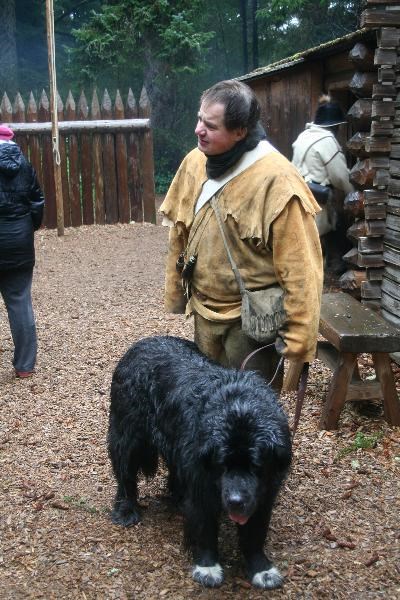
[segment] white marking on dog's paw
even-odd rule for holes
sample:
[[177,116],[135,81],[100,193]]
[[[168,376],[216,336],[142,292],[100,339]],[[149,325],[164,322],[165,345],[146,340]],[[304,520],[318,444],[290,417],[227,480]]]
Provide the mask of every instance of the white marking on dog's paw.
[[206,587],[218,587],[223,581],[224,578],[222,566],[217,562],[214,566],[203,566],[195,565],[192,572],[192,576],[195,581],[201,584]]
[[283,578],[279,571],[276,567],[272,567],[268,570],[259,572],[254,575],[252,580],[252,584],[256,587],[264,589],[272,589],[282,586]]

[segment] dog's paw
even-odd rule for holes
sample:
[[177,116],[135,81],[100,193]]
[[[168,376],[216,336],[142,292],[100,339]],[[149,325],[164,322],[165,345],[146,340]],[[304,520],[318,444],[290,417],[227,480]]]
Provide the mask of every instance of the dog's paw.
[[217,587],[221,585],[224,579],[223,571],[221,565],[218,563],[212,566],[203,566],[195,565],[192,572],[192,576],[195,581],[206,587]]
[[128,527],[138,524],[141,520],[140,513],[132,507],[132,505],[120,504],[114,507],[113,511],[111,513],[111,519],[114,524],[123,526]]
[[264,589],[272,589],[276,588],[281,587],[283,582],[283,578],[278,569],[274,566],[267,570],[255,573],[251,581],[253,586]]

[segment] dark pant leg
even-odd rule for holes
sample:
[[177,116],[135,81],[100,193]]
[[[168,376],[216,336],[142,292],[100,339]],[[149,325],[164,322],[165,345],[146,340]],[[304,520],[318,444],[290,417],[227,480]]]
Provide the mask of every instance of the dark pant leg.
[[206,319],[195,313],[194,316],[194,340],[200,350],[209,358],[214,360],[222,365],[227,366],[225,350],[223,343],[224,336],[228,327],[228,324],[213,322]]
[[37,344],[36,329],[32,304],[31,291],[33,268],[11,271],[3,271],[0,275],[0,291],[5,303],[8,315],[11,332],[14,344],[14,357],[13,364],[16,370],[21,371],[32,371],[35,365],[37,352]]
[[[240,320],[226,323],[208,321],[199,315],[195,314],[195,341],[201,351],[224,366],[240,368],[244,360],[249,354],[263,345],[250,338],[243,333]],[[246,364],[246,369],[256,370],[269,382],[274,377],[280,358],[273,346],[256,353]],[[283,382],[283,366],[282,364],[272,384],[275,391],[280,393]]]
[[[241,328],[241,322],[233,323],[227,331],[225,336],[224,345],[229,365],[239,368],[248,355],[265,345],[256,341],[244,334]],[[245,368],[258,371],[265,379],[269,384],[273,378],[271,385],[278,394],[281,391],[283,382],[283,361],[277,373],[280,356],[276,351],[273,344],[268,347],[257,352],[248,361]]]

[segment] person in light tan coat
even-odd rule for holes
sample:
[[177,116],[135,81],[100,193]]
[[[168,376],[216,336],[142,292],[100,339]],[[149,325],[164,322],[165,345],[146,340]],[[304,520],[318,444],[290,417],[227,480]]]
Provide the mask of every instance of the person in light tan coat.
[[[238,286],[227,256],[215,215],[209,201],[213,194],[218,200],[218,205],[228,236],[230,248],[248,290],[258,290],[279,282],[285,293],[284,304],[287,319],[273,347],[254,355],[248,366],[261,371],[268,381],[272,378],[281,355],[292,361],[309,362],[315,357],[323,276],[322,257],[315,217],[319,207],[299,173],[283,156],[264,139],[265,135],[259,123],[260,107],[252,90],[241,82],[229,80],[217,84],[203,93],[196,130],[199,146],[187,155],[178,170],[160,210],[164,216],[164,224],[171,226],[166,271],[165,303],[167,312],[194,314],[195,341],[205,354],[226,366],[240,367],[245,356],[262,345],[242,334],[240,317],[241,298]],[[193,255],[196,259],[190,283],[190,294],[185,296],[177,261],[188,262]],[[274,382],[275,388],[280,389],[282,382],[282,371]]]
[[347,269],[342,257],[351,246],[347,239],[346,232],[347,228],[343,213],[343,204],[344,196],[355,190],[349,179],[349,171],[343,151],[336,137],[340,126],[346,122],[343,112],[339,104],[331,100],[330,96],[324,95],[320,98],[314,121],[306,124],[305,130],[301,132],[293,144],[293,154],[292,163],[296,167],[307,183],[312,182],[327,186],[331,189],[330,196],[326,204],[321,205],[322,211],[316,216],[316,222],[325,256],[325,270],[338,274]]

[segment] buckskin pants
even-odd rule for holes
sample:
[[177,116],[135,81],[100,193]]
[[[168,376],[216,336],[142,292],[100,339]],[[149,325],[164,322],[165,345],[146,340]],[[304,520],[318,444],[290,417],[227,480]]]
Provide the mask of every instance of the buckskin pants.
[[[240,368],[245,358],[252,352],[264,345],[245,335],[241,329],[241,320],[226,323],[210,321],[194,313],[194,341],[202,352],[207,356],[222,365],[228,367]],[[258,371],[269,383],[274,376],[279,362],[280,357],[273,346],[262,350],[254,355],[246,364],[246,369]],[[283,366],[282,364],[272,384],[273,389],[280,394],[283,382]]]
[[31,291],[33,268],[5,271],[0,271],[0,292],[2,296],[7,310],[11,332],[14,344],[14,355],[13,364],[16,370],[21,371],[32,371],[35,365],[37,352],[37,344],[36,329],[31,297]]

